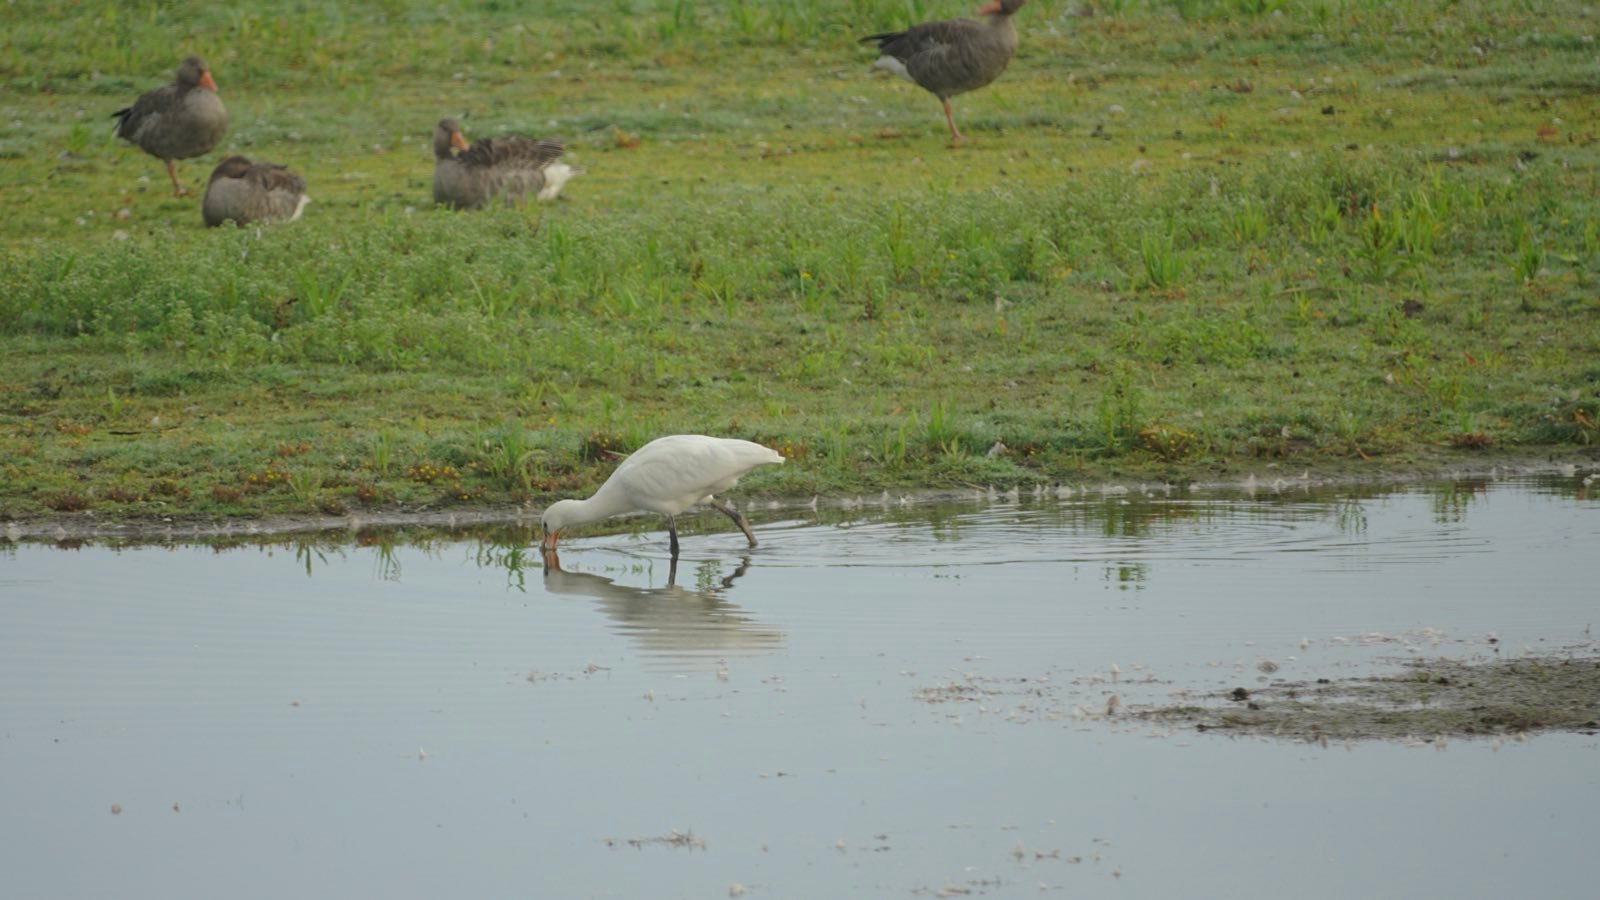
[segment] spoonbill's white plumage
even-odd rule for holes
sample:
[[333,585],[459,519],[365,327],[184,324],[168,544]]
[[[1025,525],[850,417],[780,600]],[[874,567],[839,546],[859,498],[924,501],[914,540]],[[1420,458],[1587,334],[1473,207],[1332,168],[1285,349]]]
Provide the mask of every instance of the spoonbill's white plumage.
[[560,500],[546,509],[541,520],[543,531],[542,549],[552,552],[563,529],[626,513],[653,512],[666,517],[672,558],[679,554],[675,516],[704,503],[729,516],[754,547],[758,543],[743,515],[715,496],[731,489],[747,473],[762,465],[784,463],[784,456],[765,446],[745,440],[696,435],[673,435],[657,438],[627,457],[595,494],[586,500]]

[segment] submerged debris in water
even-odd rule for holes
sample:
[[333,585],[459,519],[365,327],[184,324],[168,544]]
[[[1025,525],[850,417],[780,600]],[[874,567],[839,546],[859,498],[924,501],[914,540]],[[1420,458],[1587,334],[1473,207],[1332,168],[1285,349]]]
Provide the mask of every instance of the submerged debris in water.
[[646,838],[630,838],[626,839],[608,838],[603,840],[608,847],[629,846],[636,848],[642,848],[647,845],[664,845],[669,847],[706,850],[706,844],[704,840],[695,836],[692,831],[683,831],[673,828],[666,835]]

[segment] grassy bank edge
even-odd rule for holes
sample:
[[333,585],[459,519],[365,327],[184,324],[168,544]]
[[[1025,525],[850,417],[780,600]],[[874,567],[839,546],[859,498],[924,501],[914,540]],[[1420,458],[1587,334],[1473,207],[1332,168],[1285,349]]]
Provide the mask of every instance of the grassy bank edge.
[[[777,513],[814,509],[870,510],[895,505],[964,501],[978,503],[1076,499],[1080,502],[1121,502],[1131,495],[1160,498],[1200,494],[1249,496],[1267,500],[1311,491],[1348,490],[1362,487],[1395,488],[1441,480],[1477,480],[1557,474],[1574,475],[1600,468],[1600,449],[1559,446],[1528,452],[1442,450],[1372,463],[1336,462],[1320,464],[1274,461],[1225,467],[1119,464],[1093,468],[1068,482],[1021,484],[981,484],[908,490],[879,488],[800,495],[765,490],[760,478],[753,475],[731,495],[734,504],[748,512],[755,525]],[[386,504],[340,514],[317,513],[222,516],[176,510],[169,514],[106,514],[94,511],[25,515],[0,514],[0,547],[9,542],[105,540],[136,543],[428,527],[460,527],[503,524],[537,528],[540,509],[558,496],[536,500],[453,505]],[[657,516],[625,516],[586,528],[583,534],[595,535],[658,527]],[[685,516],[684,533],[694,533],[706,525],[720,532],[727,523],[720,516]]]

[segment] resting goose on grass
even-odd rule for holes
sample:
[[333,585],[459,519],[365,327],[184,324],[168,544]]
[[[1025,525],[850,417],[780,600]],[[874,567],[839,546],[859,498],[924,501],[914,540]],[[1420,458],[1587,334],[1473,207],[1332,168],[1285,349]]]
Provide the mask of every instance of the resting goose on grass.
[[562,142],[515,136],[483,139],[474,144],[467,144],[457,120],[445,118],[438,123],[434,133],[433,144],[436,161],[433,190],[434,202],[459,209],[480,209],[499,197],[507,205],[520,204],[531,195],[542,201],[554,199],[569,179],[580,171],[558,160],[565,153]]
[[233,156],[224,160],[213,170],[202,201],[202,216],[206,225],[214,227],[231,220],[240,225],[258,222],[294,221],[299,218],[310,199],[303,179],[283,166],[264,162],[255,162],[243,156]]

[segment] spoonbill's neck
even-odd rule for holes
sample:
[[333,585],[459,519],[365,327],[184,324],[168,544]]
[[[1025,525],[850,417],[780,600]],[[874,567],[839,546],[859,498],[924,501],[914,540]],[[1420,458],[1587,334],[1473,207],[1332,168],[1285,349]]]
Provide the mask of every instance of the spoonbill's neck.
[[621,491],[607,490],[613,486],[608,482],[589,498],[570,501],[568,520],[568,525],[580,525],[598,521],[635,510]]

